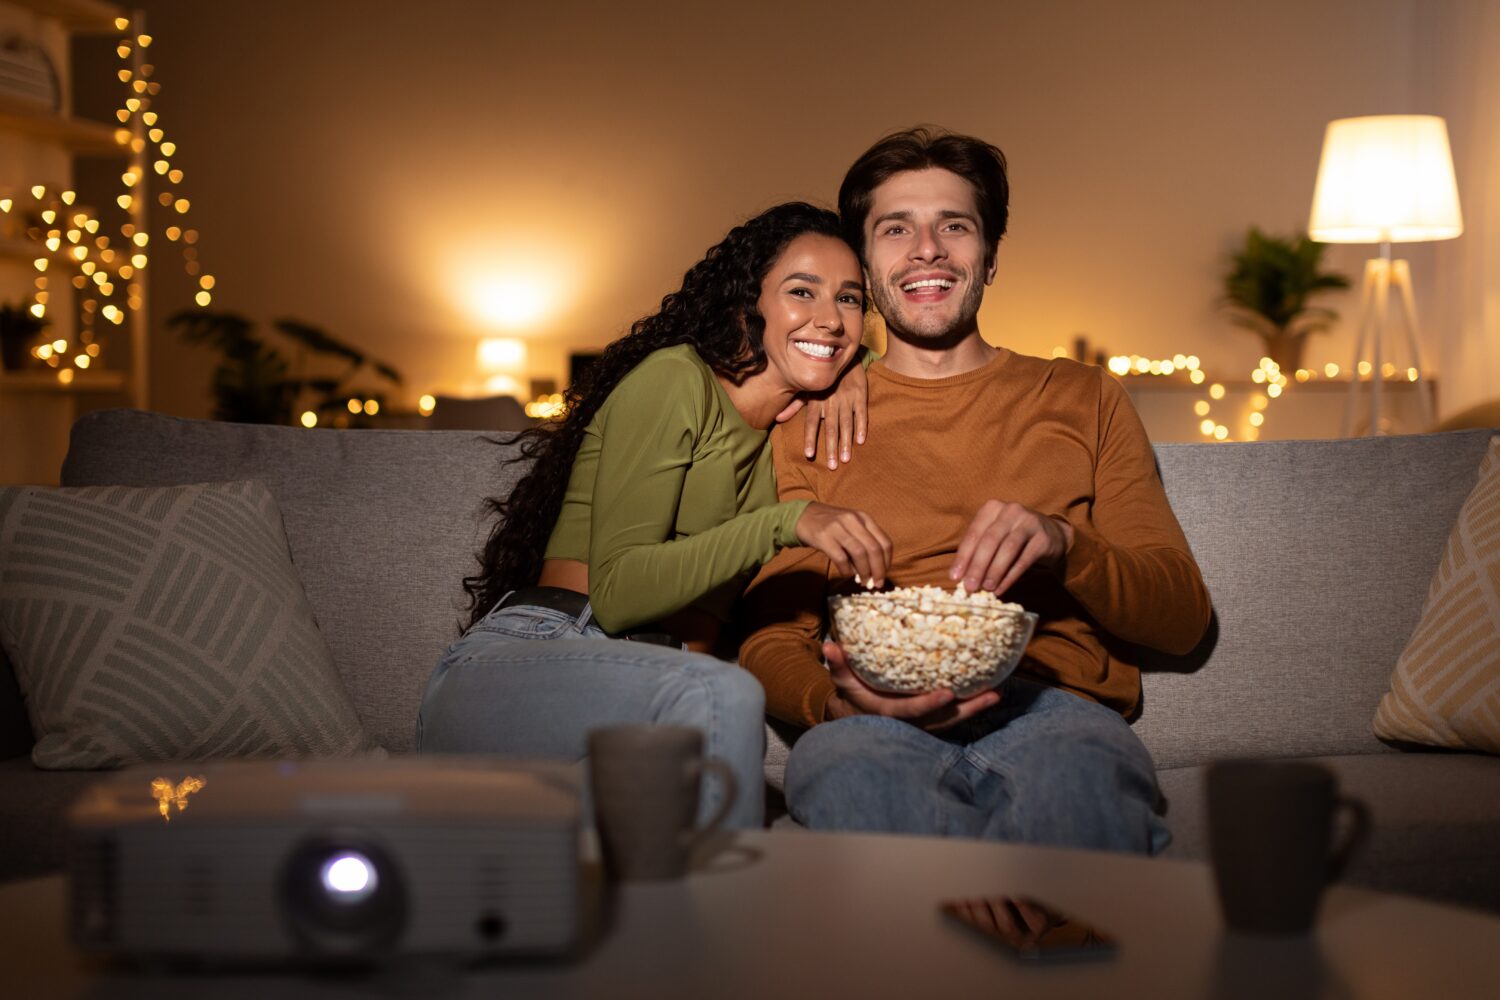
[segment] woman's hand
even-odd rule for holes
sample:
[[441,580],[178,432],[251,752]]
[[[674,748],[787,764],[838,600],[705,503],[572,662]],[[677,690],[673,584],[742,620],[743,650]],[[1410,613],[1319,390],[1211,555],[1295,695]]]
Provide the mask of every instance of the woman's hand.
[[811,502],[796,523],[797,537],[803,544],[817,549],[825,554],[840,573],[846,576],[857,573],[860,579],[877,588],[884,586],[886,573],[892,557],[892,542],[870,515],[861,511]]
[[868,382],[863,364],[859,360],[862,354],[856,353],[854,362],[843,373],[834,388],[820,397],[795,400],[776,416],[777,423],[788,421],[800,408],[804,414],[804,453],[809,461],[816,459],[821,425],[829,469],[836,470],[841,462],[851,462],[853,444],[865,442],[868,419]]
[[949,690],[943,689],[916,695],[894,695],[878,692],[866,685],[851,669],[840,646],[828,641],[822,648],[836,692],[825,707],[826,718],[830,720],[857,714],[878,715],[901,719],[928,731],[938,731],[955,725],[997,704],[1001,698],[998,690],[990,690],[968,698],[959,699]]

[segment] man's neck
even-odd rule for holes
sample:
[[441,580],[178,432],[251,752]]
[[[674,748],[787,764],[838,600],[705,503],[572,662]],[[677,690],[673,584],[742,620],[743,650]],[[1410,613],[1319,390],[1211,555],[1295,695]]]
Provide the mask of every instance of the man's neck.
[[890,371],[913,378],[934,379],[955,376],[974,370],[987,364],[999,350],[984,341],[977,328],[955,341],[926,345],[904,339],[894,331],[888,331],[887,352],[883,361]]

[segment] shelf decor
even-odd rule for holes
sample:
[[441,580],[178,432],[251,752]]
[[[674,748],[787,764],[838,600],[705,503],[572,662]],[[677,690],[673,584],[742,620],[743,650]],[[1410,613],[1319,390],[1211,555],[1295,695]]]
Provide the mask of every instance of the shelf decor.
[[1334,310],[1311,304],[1310,299],[1321,292],[1349,288],[1349,280],[1339,273],[1321,270],[1325,246],[1300,233],[1287,238],[1271,235],[1251,226],[1240,248],[1231,255],[1230,268],[1223,280],[1224,302],[1231,309],[1231,321],[1262,336],[1266,355],[1287,372],[1300,368],[1307,336],[1330,328],[1339,316]]

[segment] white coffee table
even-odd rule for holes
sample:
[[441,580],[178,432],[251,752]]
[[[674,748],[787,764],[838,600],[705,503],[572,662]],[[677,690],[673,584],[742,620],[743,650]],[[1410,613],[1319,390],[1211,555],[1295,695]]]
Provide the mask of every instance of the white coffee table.
[[[1303,940],[1263,941],[1224,934],[1207,865],[1069,850],[895,836],[839,835],[779,830],[740,835],[680,883],[627,885],[616,895],[608,928],[580,960],[500,965],[432,979],[315,980],[293,976],[165,976],[103,968],[80,959],[65,942],[65,883],[61,876],[0,886],[0,979],[10,996],[130,995],[151,996],[347,996],[373,992],[414,996],[774,998],[898,997],[917,1000],[933,996],[1165,998],[1492,998],[1500,996],[1500,917],[1388,894],[1336,887],[1326,896],[1318,931]],[[1030,894],[1096,924],[1120,939],[1119,955],[1109,961],[1039,967],[1022,965],[939,914],[938,903],[945,898],[992,893]]]

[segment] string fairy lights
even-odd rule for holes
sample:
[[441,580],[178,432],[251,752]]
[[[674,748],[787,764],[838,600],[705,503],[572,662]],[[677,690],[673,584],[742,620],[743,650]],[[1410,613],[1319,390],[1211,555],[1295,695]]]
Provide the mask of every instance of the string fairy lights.
[[26,238],[38,246],[29,313],[41,320],[61,305],[53,302],[54,285],[70,285],[75,292],[76,334],[71,340],[63,335],[31,349],[32,356],[56,370],[60,382],[71,383],[75,371],[88,369],[102,355],[95,328],[100,320],[116,327],[145,308],[144,274],[157,252],[146,224],[147,163],[161,188],[155,200],[170,211],[172,222],[163,232],[168,243],[179,244],[185,272],[196,279],[195,304],[201,308],[210,305],[217,279],[203,271],[198,259],[198,231],[185,225],[192,203],[179,192],[185,173],[172,163],[178,147],[168,139],[152,103],[162,88],[144,54],[154,40],[127,17],[118,17],[113,24],[122,34],[115,51],[125,65],[116,72],[125,94],[115,116],[119,124],[113,134],[116,144],[129,154],[130,163],[120,176],[121,189],[112,201],[127,217],[112,237],[99,213],[78,204],[77,192],[70,189],[54,191],[43,183],[28,188],[29,200],[15,194],[0,198],[0,213],[21,215]]
[[[1221,381],[1210,382],[1197,357],[1178,354],[1170,359],[1152,359],[1137,355],[1117,355],[1109,358],[1106,367],[1120,378],[1147,376],[1186,377],[1195,385],[1208,384],[1203,395],[1193,401],[1192,405],[1201,435],[1211,441],[1224,441],[1234,439],[1229,424],[1215,418],[1215,407],[1226,399],[1229,391]],[[1339,377],[1341,370],[1337,364],[1327,363],[1322,370],[1298,367],[1289,378],[1271,357],[1262,357],[1248,378],[1256,388],[1249,398],[1249,413],[1245,415],[1240,440],[1254,441],[1259,438],[1273,402],[1281,398],[1294,382],[1303,384],[1321,379],[1332,380]],[[1386,380],[1418,381],[1419,373],[1415,368],[1400,369],[1388,361],[1382,366],[1381,377]],[[1374,377],[1370,362],[1360,362],[1357,378],[1367,381]]]

